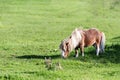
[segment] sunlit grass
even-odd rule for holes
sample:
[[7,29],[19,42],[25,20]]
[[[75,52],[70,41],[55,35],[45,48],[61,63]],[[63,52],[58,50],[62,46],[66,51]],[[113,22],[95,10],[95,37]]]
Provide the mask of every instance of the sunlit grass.
[[[120,20],[120,1],[118,0],[62,0],[10,0],[6,1],[4,0],[0,0],[0,79],[5,80],[111,80],[109,79],[115,80],[119,80],[120,76],[120,53],[119,49],[120,47],[120,28],[119,24]],[[83,28],[88,28],[95,27],[99,29],[105,33],[106,37],[106,44],[105,53],[100,55],[98,58],[95,54],[95,49],[92,47],[85,48],[85,57],[80,56],[77,58],[73,58],[74,52],[73,50],[67,59],[62,59],[60,56],[59,45],[62,40],[70,35],[73,30],[78,27]],[[49,58],[50,56],[52,59],[52,63],[60,62],[64,70],[47,70],[44,63],[44,59],[45,57]]]

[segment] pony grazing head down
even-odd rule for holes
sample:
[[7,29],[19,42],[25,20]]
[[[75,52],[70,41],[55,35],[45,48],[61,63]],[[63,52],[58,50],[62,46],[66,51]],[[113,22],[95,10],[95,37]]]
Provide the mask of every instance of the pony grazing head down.
[[97,29],[95,28],[90,28],[92,29],[89,29],[85,30],[87,29],[83,30],[79,29],[75,29],[70,36],[71,37],[69,37],[61,42],[60,47],[62,53],[62,57],[66,58],[70,52],[74,49],[75,49],[75,57],[78,57],[79,53],[78,54],[78,49],[79,47],[83,57],[84,55],[84,47],[93,46],[94,46],[96,50],[96,54],[98,57],[99,53],[100,52],[104,52],[105,42],[105,34]]
[[71,51],[78,46],[79,43],[81,39],[81,36],[78,30],[79,29],[75,29],[70,36],[71,37],[69,37],[66,39],[62,41],[61,42],[60,46],[59,47],[61,51],[62,57],[65,58],[66,58]]

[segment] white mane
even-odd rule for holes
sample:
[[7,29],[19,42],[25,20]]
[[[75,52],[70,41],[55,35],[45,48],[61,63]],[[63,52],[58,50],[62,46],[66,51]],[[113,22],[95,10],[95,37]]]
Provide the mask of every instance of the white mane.
[[71,51],[78,46],[82,38],[80,31],[80,29],[76,29],[72,32],[71,37]]

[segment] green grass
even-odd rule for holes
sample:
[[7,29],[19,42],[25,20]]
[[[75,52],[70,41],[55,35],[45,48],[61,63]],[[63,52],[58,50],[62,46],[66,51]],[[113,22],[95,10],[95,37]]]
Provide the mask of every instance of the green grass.
[[[3,80],[112,80],[119,80],[120,78],[120,36],[120,0],[0,0],[0,79]],[[85,57],[79,56],[79,58],[73,58],[74,50],[67,59],[62,59],[60,56],[59,45],[62,40],[70,35],[73,30],[78,27],[83,28],[88,28],[95,27],[103,31],[106,35],[106,46],[105,50],[106,52],[98,57],[95,55],[95,51],[93,47],[89,47],[85,49]],[[53,62],[53,63],[60,62],[64,70],[46,70],[44,62],[44,57],[51,57]]]

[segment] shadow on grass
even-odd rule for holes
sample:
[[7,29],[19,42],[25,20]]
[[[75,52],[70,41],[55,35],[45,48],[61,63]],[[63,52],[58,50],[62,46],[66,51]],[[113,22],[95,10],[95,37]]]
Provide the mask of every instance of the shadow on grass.
[[[85,62],[94,62],[92,61],[103,63],[109,63],[107,62],[115,63],[120,63],[120,44],[112,44],[110,45],[106,45],[105,50],[105,52],[104,53],[100,53],[100,55],[98,56],[96,56],[95,51],[95,49],[92,49],[85,52],[85,56],[83,58],[80,53],[80,56],[78,58],[74,58],[73,55],[75,54],[70,54],[70,56],[66,59],[79,60]],[[61,58],[61,56],[57,54],[58,55],[26,55],[18,56],[15,58],[24,59],[45,59],[45,56],[47,58],[51,57],[52,59],[56,59]],[[117,41],[115,40],[120,40],[120,36],[112,38],[113,42],[114,40]]]
[[[106,63],[110,63],[108,62],[113,63],[120,63],[120,45],[119,40],[120,42],[120,36],[116,36],[118,37],[115,37],[111,39],[111,43],[114,43],[110,45],[106,45],[105,48],[105,52],[104,53],[100,53],[99,56],[96,56],[96,53],[94,48],[90,48],[90,49],[86,51],[86,47],[85,49],[85,53],[84,51],[85,55],[86,56],[82,57],[81,53],[77,59],[76,57],[76,59],[81,61],[84,62],[93,62]],[[74,53],[71,55],[70,55],[69,59],[71,59],[75,60],[75,57],[74,59],[73,57]]]
[[120,41],[120,36],[118,36],[113,38],[112,37],[111,42],[115,43],[119,43]]
[[111,39],[113,40],[120,39],[120,36],[118,36],[113,38]]
[[49,58],[54,59],[60,58],[60,55],[52,55],[48,56],[44,55],[24,55],[22,56],[18,56],[15,58],[24,59],[45,59],[45,57],[47,58],[51,57]]
[[80,60],[86,62],[84,61],[88,62],[92,62],[93,61],[101,63],[109,63],[107,62],[114,63],[120,63],[120,50],[119,52],[120,48],[120,44],[114,44],[110,45],[106,45],[105,50],[105,52],[104,53],[100,53],[99,57],[98,55],[97,57],[94,50],[89,51],[91,52],[86,52],[85,55],[85,57],[80,56],[79,60],[80,58]]
[[111,40],[112,44],[110,45],[106,45],[105,49],[105,53],[100,55],[100,59],[102,59],[104,63],[105,62],[109,62],[107,61],[114,63],[120,63],[120,46],[119,42],[120,40],[120,36],[119,36],[112,38],[112,42]]
[[[96,56],[95,51],[93,48],[91,51],[85,52],[85,56],[83,58],[80,53],[80,56],[78,58],[74,58],[73,55],[75,54],[71,54],[67,59],[78,60],[85,62],[92,62],[93,61],[101,63],[109,63],[107,62],[116,63],[120,63],[120,50],[119,52],[120,48],[120,44],[114,44],[110,45],[106,45],[105,50],[105,52],[104,53],[100,53],[100,55],[98,56]],[[23,56],[18,56],[15,58],[24,59],[45,59],[45,56],[47,58],[51,57],[51,59],[57,59],[62,57],[59,55],[47,55],[49,56],[45,55],[21,55]]]
[[[78,58],[74,58],[72,53],[68,58],[68,59],[77,60],[75,59],[85,62],[92,62],[93,61],[103,63],[109,63],[107,62],[116,63],[120,63],[120,50],[119,52],[120,48],[120,44],[114,44],[110,45],[106,45],[105,50],[105,52],[104,53],[100,53],[100,55],[98,56],[96,56],[95,51],[93,48],[91,51],[85,52],[85,56],[83,58],[80,53],[80,56]],[[51,57],[51,59],[57,59],[62,57],[59,55],[47,55],[49,56],[45,55],[21,55],[23,56],[18,56],[15,58],[24,59],[45,59],[45,56],[47,58]]]

